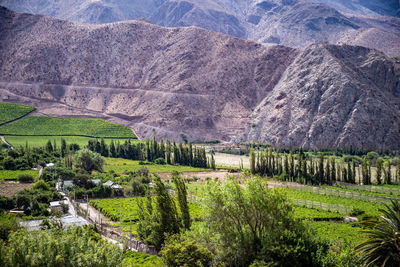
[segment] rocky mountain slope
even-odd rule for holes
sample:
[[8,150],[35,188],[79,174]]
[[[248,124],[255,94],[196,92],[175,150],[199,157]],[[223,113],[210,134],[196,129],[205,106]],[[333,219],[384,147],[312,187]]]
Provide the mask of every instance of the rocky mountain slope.
[[0,5],[19,11],[47,15],[71,21],[93,23],[103,23],[140,18],[145,18],[158,25],[171,27],[196,26],[266,44],[279,44],[296,48],[304,48],[313,43],[322,42],[329,42],[335,44],[344,43],[364,46],[381,50],[390,56],[400,56],[400,47],[396,44],[400,43],[400,19],[381,16],[400,16],[399,9],[399,2],[395,0],[382,1],[378,0],[240,0],[233,1],[229,0],[87,0],[82,1],[72,0],[45,0],[41,1],[25,0],[0,0]]
[[276,145],[331,148],[332,147],[348,147],[355,144],[366,149],[378,148],[382,149],[394,146],[398,147],[400,134],[400,79],[398,66],[389,61],[379,52],[362,47],[340,46],[322,44],[311,46],[301,53],[287,70],[279,83],[269,95],[260,103],[251,116],[252,120],[247,130],[244,140],[261,140],[270,142]]
[[400,73],[398,64],[378,51],[360,47],[323,44],[310,46],[303,51],[281,46],[265,47],[259,44],[195,27],[181,28],[164,28],[141,20],[100,25],[79,24],[37,15],[21,14],[0,7],[0,100],[38,105],[38,113],[46,115],[100,117],[129,126],[141,137],[166,137],[176,139],[207,140],[214,139],[229,140],[266,141],[282,146],[339,147],[387,148],[400,149]]

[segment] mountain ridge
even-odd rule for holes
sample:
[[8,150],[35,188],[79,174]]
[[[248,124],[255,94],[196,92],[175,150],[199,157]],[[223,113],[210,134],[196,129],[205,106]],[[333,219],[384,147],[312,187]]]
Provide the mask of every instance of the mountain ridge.
[[[398,63],[376,50],[346,45],[331,45],[326,43],[309,46],[305,51],[277,45],[269,47],[256,43],[196,27],[178,28],[167,28],[141,21],[132,21],[98,25],[74,23],[36,15],[17,13],[0,7],[0,100],[13,102],[35,104],[42,115],[98,117],[129,126],[142,138],[169,138],[177,140],[231,140],[268,142],[283,146],[328,147],[361,147],[383,149],[400,149],[399,111],[399,91],[400,84]],[[332,132],[320,130],[331,123]],[[369,133],[370,129],[377,130],[373,135]],[[373,120],[367,124],[365,117]]]
[[[158,25],[170,27],[195,26],[270,45],[278,44],[305,49],[309,44],[327,41],[334,44],[345,43],[355,45],[360,45],[380,50],[390,56],[400,56],[400,48],[396,44],[400,42],[400,18],[386,16],[400,16],[398,3],[393,0],[383,3],[377,0],[350,1],[350,0],[260,0],[255,1],[245,0],[232,1],[224,0],[119,0],[80,1],[76,0],[46,0],[38,2],[33,0],[0,0],[0,4],[17,11],[43,14],[71,21],[90,23],[106,23],[140,18],[144,18]],[[388,18],[397,22],[393,26]]]

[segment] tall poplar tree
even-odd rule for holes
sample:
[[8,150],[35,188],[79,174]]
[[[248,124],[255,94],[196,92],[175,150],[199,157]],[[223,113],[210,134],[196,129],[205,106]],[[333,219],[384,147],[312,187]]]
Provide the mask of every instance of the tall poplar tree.
[[250,170],[251,174],[256,174],[256,170],[255,161],[256,161],[255,156],[254,150],[255,149],[251,148],[250,153]]

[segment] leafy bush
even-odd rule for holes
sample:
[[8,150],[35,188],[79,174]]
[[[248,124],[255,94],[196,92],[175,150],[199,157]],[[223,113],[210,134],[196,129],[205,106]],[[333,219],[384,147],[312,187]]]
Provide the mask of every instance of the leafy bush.
[[157,164],[164,165],[165,163],[165,159],[163,158],[158,158],[154,160],[154,163]]
[[168,266],[206,266],[210,266],[213,260],[214,255],[206,248],[197,243],[193,240],[182,240],[177,236],[172,236],[167,240],[160,253],[161,253],[163,262]]
[[257,178],[252,178],[244,187],[235,181],[223,183],[208,183],[203,208],[206,212],[204,228],[199,232],[202,240],[208,240],[212,237],[212,244],[204,243],[218,252],[218,258],[225,264],[229,266],[248,266],[256,260],[264,261],[269,266],[311,266],[317,263],[316,254],[326,255],[329,248],[328,244],[315,238],[313,232],[299,220],[294,218],[292,206],[286,200],[285,196],[274,190],[269,189],[264,180]]
[[6,267],[13,266],[58,266],[62,267],[67,266],[99,266],[112,267],[119,266],[123,258],[123,251],[118,247],[104,240],[94,231],[92,227],[78,227],[76,228],[68,228],[64,230],[53,228],[49,230],[34,231],[28,232],[24,230],[11,234],[7,244],[0,244],[0,261],[1,265]]
[[150,255],[145,253],[129,251],[126,251],[123,262],[122,263],[123,266],[132,266],[139,267],[162,266],[163,264],[160,258],[156,256]]
[[[11,214],[0,213],[0,239],[7,240],[9,235],[12,231],[16,231],[19,227],[15,217]],[[1,259],[0,262],[1,264]]]
[[75,156],[75,163],[76,167],[80,168],[90,173],[95,170],[102,172],[104,163],[104,158],[99,154],[95,152],[93,152],[88,149],[84,149],[79,151],[78,152]]
[[30,183],[34,181],[34,177],[32,175],[28,174],[21,174],[19,175],[18,176],[18,181],[22,183]]
[[4,196],[0,196],[0,209],[3,210],[10,210],[14,208],[15,204],[13,200],[13,199],[8,198]]

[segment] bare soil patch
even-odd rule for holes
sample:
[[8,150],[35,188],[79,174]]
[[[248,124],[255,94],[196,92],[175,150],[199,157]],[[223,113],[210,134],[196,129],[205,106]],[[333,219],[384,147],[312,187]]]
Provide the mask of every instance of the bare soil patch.
[[4,181],[0,183],[0,194],[1,196],[12,197],[18,193],[18,192],[31,187],[34,184],[32,183],[28,183],[10,182],[6,182]]

